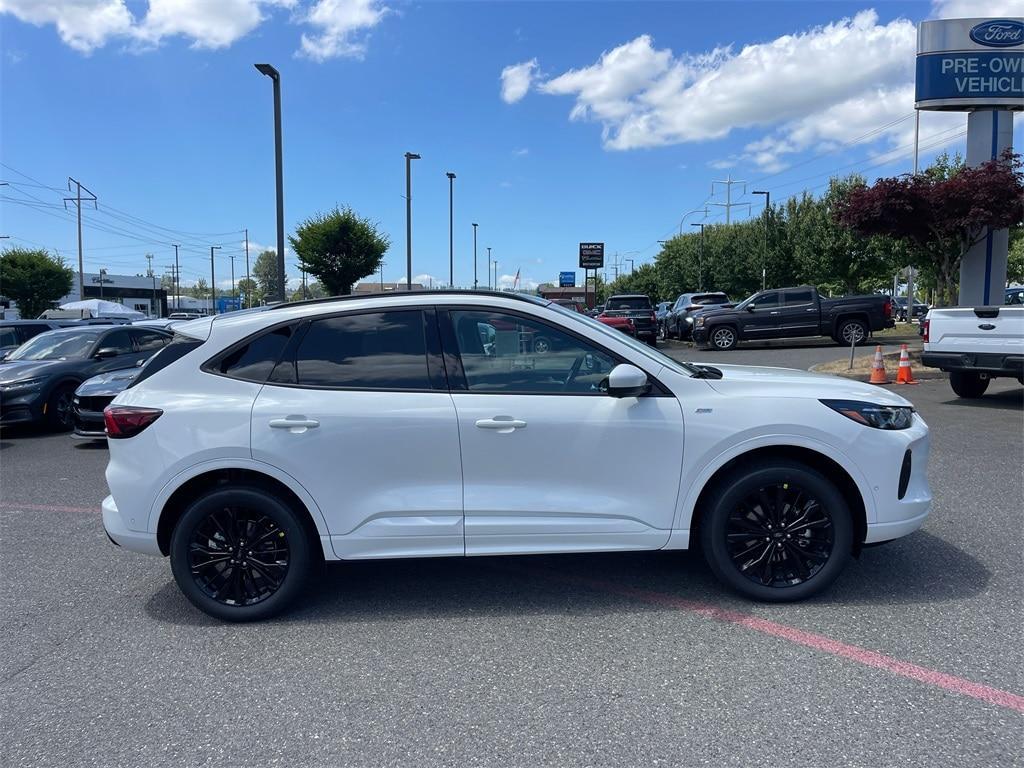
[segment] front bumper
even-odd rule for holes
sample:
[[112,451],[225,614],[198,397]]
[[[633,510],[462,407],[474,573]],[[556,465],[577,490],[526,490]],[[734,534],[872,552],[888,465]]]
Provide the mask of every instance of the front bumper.
[[[928,429],[920,415],[915,415],[913,425],[907,430],[888,431],[868,429],[863,433],[863,441],[857,453],[865,456],[865,461],[861,468],[872,482],[876,513],[869,518],[864,543],[869,544],[886,541],[904,536],[920,528],[929,514],[932,506],[932,497],[927,477],[927,470],[930,448]],[[903,467],[909,456],[909,469],[904,482]]]
[[29,391],[18,391],[0,394],[0,425],[27,423],[43,420],[43,407],[46,401],[41,390],[31,390]]
[[[76,396],[73,407],[74,427],[73,437],[93,439],[106,438],[104,417],[102,410],[98,411],[92,408],[83,407],[83,400]],[[113,398],[107,398],[108,402]]]
[[132,530],[127,527],[123,516],[118,509],[112,496],[107,496],[102,503],[102,518],[105,531],[109,539],[115,544],[128,550],[151,555],[162,555],[158,546],[156,533]]
[[922,352],[922,365],[929,367],[938,368],[944,371],[964,371],[988,374],[990,376],[1004,376],[1020,378],[1024,375],[1024,355],[995,353]]

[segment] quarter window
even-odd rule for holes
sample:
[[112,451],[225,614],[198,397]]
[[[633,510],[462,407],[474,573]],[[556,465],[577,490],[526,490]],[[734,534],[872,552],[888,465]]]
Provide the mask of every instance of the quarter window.
[[602,383],[615,363],[609,355],[590,344],[547,324],[515,315],[483,311],[453,310],[450,314],[468,388],[470,392],[521,394],[600,394]]
[[271,330],[256,337],[220,359],[215,365],[215,370],[221,373],[232,377],[261,383],[265,381],[280,358],[294,330],[291,326],[283,326]]
[[352,314],[312,321],[296,352],[295,371],[298,385],[362,389],[391,389],[424,390],[432,388],[428,371],[424,317],[420,310]]
[[158,350],[167,345],[170,340],[169,336],[151,331],[134,331],[138,351],[145,352]]

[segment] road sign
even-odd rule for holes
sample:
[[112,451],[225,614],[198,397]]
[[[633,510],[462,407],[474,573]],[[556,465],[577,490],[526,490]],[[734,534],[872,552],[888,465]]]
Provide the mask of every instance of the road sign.
[[559,273],[559,287],[575,287],[576,275],[575,271],[563,271]]
[[600,269],[604,267],[604,243],[586,242],[579,243],[579,267],[585,269]]

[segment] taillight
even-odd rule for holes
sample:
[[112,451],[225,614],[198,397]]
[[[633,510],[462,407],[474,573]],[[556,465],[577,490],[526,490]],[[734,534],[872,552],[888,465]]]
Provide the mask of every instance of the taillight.
[[892,302],[887,300],[884,305],[883,309],[884,315],[887,319],[892,317]]
[[924,343],[929,343],[930,321],[929,319],[924,319],[922,322],[922,339]]
[[113,439],[129,438],[138,434],[155,421],[164,412],[159,409],[129,406],[117,406],[111,405],[104,409],[104,421],[107,437]]

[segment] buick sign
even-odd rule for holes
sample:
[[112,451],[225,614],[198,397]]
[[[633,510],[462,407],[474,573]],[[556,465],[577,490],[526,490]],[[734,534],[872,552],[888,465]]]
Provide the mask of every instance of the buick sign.
[[1001,48],[1017,46],[1024,44],[1024,22],[1004,19],[984,22],[973,27],[969,33],[970,38],[976,43],[984,46]]

